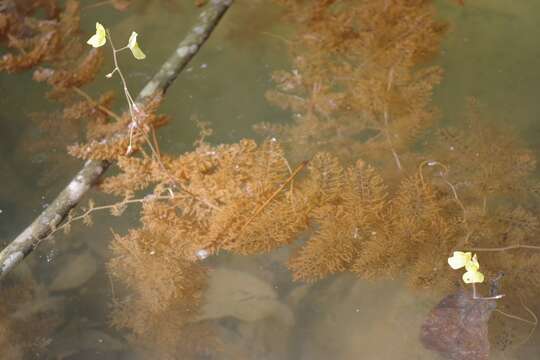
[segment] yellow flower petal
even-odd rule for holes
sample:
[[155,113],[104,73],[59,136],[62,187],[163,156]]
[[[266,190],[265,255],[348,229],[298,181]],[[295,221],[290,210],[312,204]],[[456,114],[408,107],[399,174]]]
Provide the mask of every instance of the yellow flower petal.
[[98,22],[96,22],[96,32],[87,42],[87,43],[95,48],[103,46],[106,42],[106,31],[104,27]]
[[136,32],[132,32],[128,42],[128,47],[131,51],[133,55],[136,59],[141,60],[146,58],[146,56],[140,48],[137,42],[137,38],[138,34]]
[[138,44],[131,48],[130,49],[134,57],[139,60],[142,60],[146,58],[146,56],[140,48]]
[[475,253],[471,260],[466,263],[465,266],[466,270],[469,271],[474,272],[478,271],[478,270],[480,266]]
[[459,269],[466,266],[471,260],[471,256],[472,256],[470,252],[466,252],[456,251],[453,254],[453,256],[448,258],[448,263],[452,269]]
[[137,43],[137,41],[138,33],[134,32],[132,32],[128,41],[128,45],[126,45],[130,48],[134,47]]
[[484,280],[484,276],[481,272],[477,271],[467,271],[467,272],[463,274],[462,278],[464,282],[468,284],[473,283],[482,283]]

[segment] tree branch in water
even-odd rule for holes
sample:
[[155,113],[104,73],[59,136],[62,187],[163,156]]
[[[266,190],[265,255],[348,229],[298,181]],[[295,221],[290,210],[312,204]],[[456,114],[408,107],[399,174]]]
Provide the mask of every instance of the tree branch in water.
[[[107,161],[88,160],[77,174],[48,207],[21,233],[7,246],[0,253],[0,277],[1,279],[38,246],[42,240],[46,239],[49,234],[57,228],[66,217],[71,209],[77,205],[86,193],[108,169],[111,163]],[[233,2],[232,0],[212,0],[207,9],[201,13],[197,23],[179,44],[173,53],[141,91],[135,102],[142,105],[152,98],[155,94],[164,93],[199,50],[202,46]],[[116,137],[128,137],[128,128],[124,131],[111,136]]]

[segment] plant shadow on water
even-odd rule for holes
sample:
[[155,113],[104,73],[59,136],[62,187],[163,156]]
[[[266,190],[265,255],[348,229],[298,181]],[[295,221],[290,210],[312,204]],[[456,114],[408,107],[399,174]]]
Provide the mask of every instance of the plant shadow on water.
[[[537,108],[530,94],[538,74],[532,60],[536,51],[523,31],[538,33],[534,9],[523,1],[368,1],[236,1],[203,48],[181,74],[178,82],[166,95],[138,105],[120,85],[102,76],[114,67],[107,51],[83,47],[98,20],[109,26],[116,43],[138,31],[147,60],[120,59],[130,92],[141,89],[201,13],[221,1],[132,1],[125,12],[114,11],[131,1],[102,2],[6,0],[0,2],[2,117],[4,187],[0,188],[0,230],[5,243],[43,210],[79,164],[64,154],[66,145],[75,159],[114,161],[115,167],[83,204],[2,282],[0,337],[5,359],[436,359],[534,359],[540,345],[540,337],[535,328],[540,278],[540,232],[537,212],[539,188],[536,165],[537,140],[530,135]],[[487,280],[504,271],[501,300],[473,299],[470,287],[448,266],[448,257],[455,250],[476,252]],[[118,116],[112,112],[125,107],[121,94],[126,94],[130,111]],[[503,56],[493,56],[502,46],[490,40],[507,39]],[[129,137],[109,137],[129,128]],[[488,291],[486,284],[475,284],[480,292]],[[8,118],[25,119],[14,126]],[[175,119],[156,114],[158,108]],[[60,100],[53,106],[42,99]],[[79,19],[87,33],[79,33]],[[513,69],[520,62],[532,65]],[[109,89],[118,90],[118,101]]]

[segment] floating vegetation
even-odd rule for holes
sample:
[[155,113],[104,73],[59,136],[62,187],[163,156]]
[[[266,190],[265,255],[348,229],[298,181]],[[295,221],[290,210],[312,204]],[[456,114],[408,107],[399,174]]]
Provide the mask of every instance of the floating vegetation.
[[[540,286],[540,253],[519,248],[540,249],[537,207],[538,183],[533,176],[537,160],[510,128],[487,120],[476,100],[470,98],[468,115],[448,128],[436,125],[440,113],[433,103],[433,91],[443,78],[443,68],[433,64],[448,26],[438,19],[432,0],[317,1],[275,0],[284,11],[283,21],[295,31],[286,41],[290,57],[290,68],[273,72],[273,88],[266,93],[267,101],[292,114],[293,121],[261,123],[255,127],[264,140],[246,139],[226,144],[212,144],[206,139],[210,132],[205,126],[191,150],[180,154],[162,153],[155,131],[168,123],[169,117],[157,114],[164,93],[144,94],[144,102],[132,97],[115,54],[129,48],[137,59],[145,58],[134,31],[126,47],[114,48],[110,34],[99,22],[86,50],[80,47],[78,1],[70,0],[62,7],[54,1],[25,2],[23,7],[8,0],[0,13],[0,35],[4,45],[12,50],[0,59],[0,69],[9,73],[34,69],[34,79],[52,86],[48,96],[65,104],[54,124],[44,120],[42,127],[55,131],[69,129],[77,142],[69,146],[69,154],[86,161],[102,161],[116,166],[117,173],[102,179],[97,187],[112,199],[106,206],[93,204],[67,215],[66,221],[51,231],[67,230],[80,219],[90,225],[96,211],[107,210],[119,217],[128,206],[140,206],[138,227],[112,235],[107,271],[113,284],[121,289],[113,298],[112,325],[129,331],[137,345],[168,359],[180,353],[198,354],[219,351],[210,325],[197,323],[208,282],[208,258],[224,252],[240,255],[265,254],[286,246],[292,250],[286,264],[294,281],[314,282],[342,272],[351,272],[361,279],[401,278],[413,288],[450,293],[432,312],[422,331],[422,342],[453,359],[489,357],[488,320],[497,303],[501,308],[520,309],[536,300]],[[129,110],[119,116],[112,111],[113,93],[97,94],[95,99],[82,89],[100,72],[107,39],[112,47],[115,67],[111,74],[119,74]],[[504,271],[504,298],[477,297],[476,288]],[[474,293],[460,288],[462,273],[450,271],[448,260],[453,268],[465,268],[464,282],[474,285]],[[463,316],[473,317],[468,325],[454,323]],[[44,20],[35,15],[38,7],[46,11]],[[177,53],[195,52],[192,47],[181,47]],[[112,1],[111,5],[124,8],[123,2]]]

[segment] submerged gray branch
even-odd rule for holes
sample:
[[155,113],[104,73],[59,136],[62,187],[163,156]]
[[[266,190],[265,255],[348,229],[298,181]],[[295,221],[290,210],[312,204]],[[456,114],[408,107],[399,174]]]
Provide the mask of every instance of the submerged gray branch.
[[[47,238],[53,230],[57,228],[67,216],[70,210],[80,202],[88,190],[94,185],[110,166],[110,162],[106,161],[88,160],[78,173],[46,209],[22,232],[8,245],[0,253],[0,279],[8,273],[39,245],[41,241]],[[136,103],[143,104],[160,92],[164,93],[203,45],[232,3],[232,0],[213,0],[209,4],[207,9],[201,13],[197,23],[179,44],[173,53],[141,91],[136,99]],[[112,135],[116,138],[129,135],[127,131]]]

